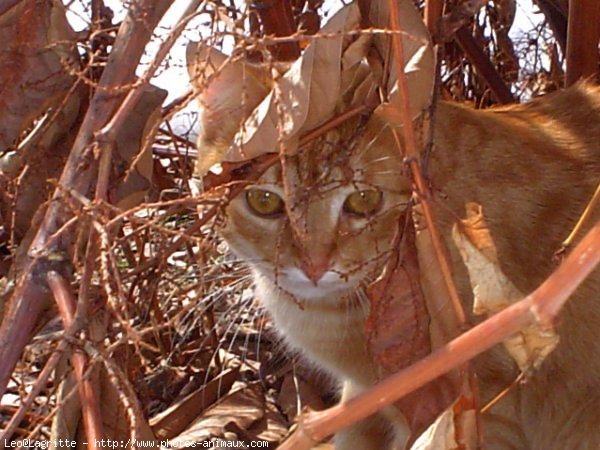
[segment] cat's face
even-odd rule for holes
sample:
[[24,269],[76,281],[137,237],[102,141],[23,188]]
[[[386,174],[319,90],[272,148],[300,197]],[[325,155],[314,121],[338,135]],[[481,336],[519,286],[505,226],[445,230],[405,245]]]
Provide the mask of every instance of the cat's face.
[[229,204],[222,234],[235,252],[246,261],[255,272],[266,278],[278,288],[292,295],[300,302],[316,301],[339,296],[369,281],[386,260],[396,232],[398,221],[410,198],[410,185],[403,175],[401,157],[389,130],[372,119],[365,126],[358,126],[356,122],[347,124],[312,143],[296,155],[285,159],[285,184],[281,165],[274,166],[255,184],[250,186]]

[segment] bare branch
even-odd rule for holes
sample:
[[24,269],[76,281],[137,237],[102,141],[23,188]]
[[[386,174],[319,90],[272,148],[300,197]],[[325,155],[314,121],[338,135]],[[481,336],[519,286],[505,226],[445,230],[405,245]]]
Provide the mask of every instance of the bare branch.
[[[85,372],[88,365],[88,359],[85,353],[76,350],[71,357],[71,362],[74,368],[75,374],[78,384],[83,418],[89,449],[100,449],[100,441],[103,437],[101,411],[100,413],[98,393],[93,382],[85,377]],[[48,272],[47,277],[48,283],[54,295],[65,329],[69,328],[74,322],[76,303],[70,287],[62,276],[56,272]]]
[[[57,256],[66,254],[72,241],[72,236],[65,232],[55,239],[52,245],[47,245],[50,238],[70,217],[71,213],[64,198],[64,193],[72,191],[87,195],[96,175],[97,164],[94,154],[94,133],[103,126],[118,106],[122,98],[119,94],[122,88],[134,80],[136,67],[154,28],[170,4],[168,0],[155,1],[147,0],[139,0],[132,3],[127,16],[120,28],[113,50],[81,127],[62,175],[59,181],[60,188],[56,191],[37,234],[30,247],[29,262],[15,290],[0,328],[0,396],[4,393],[10,376],[23,348],[28,340],[40,313],[49,306],[50,302],[44,275],[51,265],[56,265]],[[54,262],[49,261],[50,256]]]

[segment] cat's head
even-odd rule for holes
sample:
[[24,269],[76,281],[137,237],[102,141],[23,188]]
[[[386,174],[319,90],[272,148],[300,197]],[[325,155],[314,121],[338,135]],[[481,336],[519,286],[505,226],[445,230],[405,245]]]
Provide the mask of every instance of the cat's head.
[[[338,297],[345,292],[353,291],[373,277],[385,262],[391,249],[401,214],[405,211],[411,195],[411,185],[403,173],[402,159],[389,126],[376,117],[356,117],[314,140],[294,154],[286,156],[283,162],[272,167],[254,184],[249,186],[228,205],[221,233],[235,253],[245,260],[256,274],[302,302]],[[212,145],[226,146],[247,115],[247,107],[240,107],[242,96],[254,106],[268,93],[264,84],[258,82],[257,69],[239,62],[202,86],[201,134],[199,142],[201,154],[212,154]]]
[[227,208],[227,218],[222,233],[233,250],[247,261],[252,268],[280,288],[301,300],[317,299],[352,290],[371,278],[387,259],[398,225],[400,214],[405,210],[411,194],[410,185],[402,174],[402,164],[396,146],[384,128],[374,123],[359,124],[354,121],[317,140],[294,156],[287,157],[285,162],[288,181],[283,183],[281,164],[271,168],[259,181],[233,200]]

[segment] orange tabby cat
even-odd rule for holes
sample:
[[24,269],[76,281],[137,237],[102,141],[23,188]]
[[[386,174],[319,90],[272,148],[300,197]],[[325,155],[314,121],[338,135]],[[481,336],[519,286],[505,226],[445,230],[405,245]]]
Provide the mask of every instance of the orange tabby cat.
[[[246,261],[253,274],[257,297],[269,312],[280,335],[289,346],[342,384],[342,401],[369,387],[382,376],[368,354],[364,329],[369,307],[363,288],[378,275],[390,251],[399,217],[411,199],[411,185],[389,127],[380,118],[358,118],[351,120],[309,144],[307,148],[285,160],[288,182],[284,188],[279,164],[273,167],[229,204],[221,233],[234,252]],[[467,308],[473,299],[466,270],[450,237],[451,225],[463,215],[467,202],[480,203],[494,239],[503,271],[522,292],[530,292],[554,270],[553,256],[589,201],[600,179],[600,88],[582,84],[526,104],[481,111],[442,101],[434,117],[434,148],[427,165],[440,229],[452,256],[456,283]],[[488,449],[553,450],[600,448],[600,281],[597,270],[579,289],[564,310],[558,330],[562,341],[538,371],[484,415],[484,437]],[[213,146],[228,145],[238,124],[249,108],[234,105],[243,83],[257,102],[268,89],[234,70],[227,72],[228,82],[211,91],[206,108],[210,109],[200,141],[205,153]],[[408,435],[405,420],[393,409],[335,435],[335,449],[379,450],[402,447]],[[510,384],[517,374],[515,364],[498,348],[475,361],[484,402]]]

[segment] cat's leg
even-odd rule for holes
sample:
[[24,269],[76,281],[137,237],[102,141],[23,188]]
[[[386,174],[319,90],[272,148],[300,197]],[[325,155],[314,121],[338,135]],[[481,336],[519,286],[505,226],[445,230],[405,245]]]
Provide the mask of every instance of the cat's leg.
[[390,424],[381,415],[375,415],[360,422],[337,433],[334,438],[334,450],[391,450],[391,446],[392,436]]
[[[390,421],[387,414],[380,413],[372,416],[360,422],[337,433],[334,438],[335,450],[398,450],[403,447],[398,447],[395,443],[400,442],[404,442],[406,438],[405,430],[401,427],[399,433],[396,429],[395,420]],[[365,388],[349,381],[345,381],[343,385],[341,402],[343,402],[357,395]],[[403,427],[403,419],[399,418],[400,424]]]

